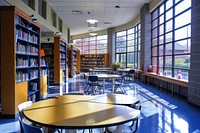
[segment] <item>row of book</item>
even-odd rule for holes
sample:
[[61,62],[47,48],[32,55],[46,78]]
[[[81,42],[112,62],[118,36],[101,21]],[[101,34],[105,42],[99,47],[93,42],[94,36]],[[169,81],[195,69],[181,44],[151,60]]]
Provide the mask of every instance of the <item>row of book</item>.
[[39,75],[37,74],[39,74],[38,71],[39,70],[31,70],[29,74],[30,74],[30,79],[38,78]]
[[29,96],[28,99],[30,101],[35,102],[36,100],[36,94],[33,94]]
[[[26,81],[30,79],[31,79],[38,78],[38,70],[34,70],[30,71],[28,74],[28,72],[24,72],[22,71],[16,72],[16,82],[21,82]],[[30,78],[29,77],[30,75]]]
[[29,90],[34,91],[38,90],[38,83],[35,82],[31,82],[29,88]]
[[60,65],[60,69],[62,70],[66,70],[66,69],[65,65]]
[[33,43],[37,44],[38,42],[38,37],[33,34],[27,33],[28,32],[21,30],[23,29],[17,29],[16,32],[16,37],[19,39]]
[[65,59],[62,59],[60,62],[60,64],[65,64],[66,63]]
[[16,47],[16,51],[19,52],[26,54],[34,54],[38,55],[38,48],[30,45],[24,45],[19,42],[17,42]]
[[47,64],[45,60],[44,59],[40,59],[40,65],[42,66],[46,66]]
[[29,74],[30,73],[24,72],[20,71],[22,72],[17,72],[16,75],[16,82],[20,82],[27,81],[29,78]]
[[31,68],[32,67],[34,67],[38,66],[38,61],[39,60],[33,58],[29,59]]
[[66,54],[62,53],[60,53],[60,57],[62,58],[66,58]]
[[66,51],[66,47],[61,45],[60,47],[60,51],[66,52],[64,51]]
[[18,58],[16,60],[16,64],[17,68],[26,67],[28,67],[29,66],[28,59]]
[[48,74],[48,70],[47,69],[43,69],[41,70],[40,71],[40,76],[47,76]]
[[32,30],[38,33],[39,33],[39,29],[33,29],[32,25],[26,22],[28,21],[26,20],[21,17],[17,15],[16,16],[16,24],[17,24],[29,29],[30,30]]

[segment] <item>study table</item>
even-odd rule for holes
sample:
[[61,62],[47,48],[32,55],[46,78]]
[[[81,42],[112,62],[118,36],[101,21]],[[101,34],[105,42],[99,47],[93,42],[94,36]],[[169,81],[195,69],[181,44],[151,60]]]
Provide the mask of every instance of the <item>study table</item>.
[[122,72],[128,72],[132,69],[128,68],[119,68],[121,69],[117,69],[117,71]]
[[31,106],[26,108],[23,112],[26,118],[32,122],[33,122],[42,126],[47,127],[59,129],[82,129],[101,128],[123,124],[137,119],[140,115],[140,111],[134,109],[127,106],[101,103],[96,102],[80,101],[73,99],[64,100],[59,98],[58,99],[54,98],[56,99],[49,99],[33,103]]
[[91,74],[100,73],[107,73],[111,72],[111,70],[105,69],[89,69],[89,73]]

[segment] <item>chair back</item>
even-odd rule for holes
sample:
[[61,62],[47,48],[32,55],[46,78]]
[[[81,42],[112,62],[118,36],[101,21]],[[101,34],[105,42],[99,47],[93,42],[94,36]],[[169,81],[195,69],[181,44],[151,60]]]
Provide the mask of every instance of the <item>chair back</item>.
[[88,78],[89,81],[92,82],[97,82],[98,80],[98,76],[92,75],[91,74]]
[[28,101],[24,102],[18,105],[18,108],[19,114],[21,118],[22,119],[23,119],[23,115],[22,110],[27,107],[31,106],[33,103],[32,101]]
[[134,74],[135,72],[134,68],[133,70],[132,68],[130,71],[129,69],[129,74]]
[[19,116],[19,121],[22,126],[23,132],[24,133],[44,133],[43,129],[39,127],[31,125],[32,124],[29,124],[25,123]]

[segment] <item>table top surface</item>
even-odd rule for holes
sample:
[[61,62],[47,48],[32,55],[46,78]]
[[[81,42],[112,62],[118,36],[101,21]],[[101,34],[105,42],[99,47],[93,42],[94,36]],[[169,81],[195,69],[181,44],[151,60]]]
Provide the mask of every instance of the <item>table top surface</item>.
[[26,118],[31,121],[37,124],[39,124],[43,126],[54,128],[68,128],[72,129],[72,128],[76,129],[81,128],[92,128],[103,127],[121,124],[131,121],[138,118],[140,114],[140,111],[126,106],[101,103],[79,101],[69,100],[71,99],[66,100],[56,99],[47,99],[49,100],[45,100],[33,103],[32,106],[26,108],[23,112]]
[[133,69],[127,68],[121,68],[116,71],[124,72],[128,72]]
[[110,72],[112,70],[104,69],[89,69],[90,72]]
[[87,95],[66,95],[58,96],[55,98],[66,100],[70,100],[86,102],[103,103],[111,104],[126,105],[131,105],[136,103],[140,101],[138,99],[131,96],[126,95],[122,94],[102,94],[100,95],[89,96]]
[[[99,77],[97,78],[121,78],[123,76],[116,74],[94,74]],[[89,75],[88,74],[88,76],[89,76]]]

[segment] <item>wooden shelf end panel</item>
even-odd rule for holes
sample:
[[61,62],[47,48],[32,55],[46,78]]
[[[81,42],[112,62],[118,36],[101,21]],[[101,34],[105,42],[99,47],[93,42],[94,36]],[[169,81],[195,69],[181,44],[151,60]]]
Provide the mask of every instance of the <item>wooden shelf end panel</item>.
[[20,103],[25,102],[27,101],[28,97],[28,82],[22,82],[15,85],[15,114],[18,113],[18,109],[17,108]]
[[40,98],[42,98],[46,97],[47,93],[47,87],[48,85],[47,80],[47,76],[41,76],[40,79]]

